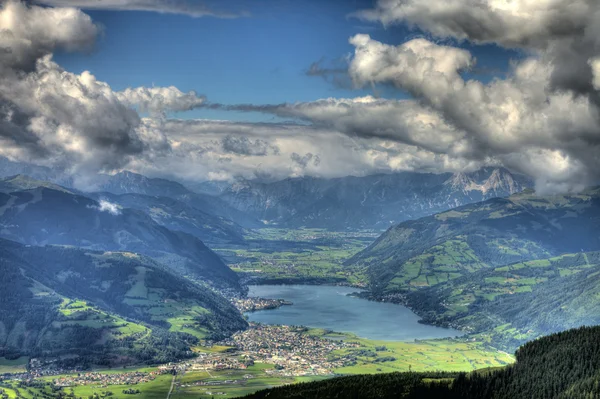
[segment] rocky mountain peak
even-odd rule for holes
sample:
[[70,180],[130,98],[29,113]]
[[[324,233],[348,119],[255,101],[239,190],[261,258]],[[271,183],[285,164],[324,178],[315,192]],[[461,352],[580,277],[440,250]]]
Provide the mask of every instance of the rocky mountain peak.
[[509,193],[513,194],[522,190],[523,188],[514,178],[512,174],[507,170],[503,168],[496,168],[491,173],[487,180],[485,180],[481,186],[481,190],[484,194],[491,191],[496,192],[500,191]]
[[462,172],[458,172],[453,174],[444,184],[452,187],[452,189],[464,191],[471,191],[476,184],[474,180],[466,173]]

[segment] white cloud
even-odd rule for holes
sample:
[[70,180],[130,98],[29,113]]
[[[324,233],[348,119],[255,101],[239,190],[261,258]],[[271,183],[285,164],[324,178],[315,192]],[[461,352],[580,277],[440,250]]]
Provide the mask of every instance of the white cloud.
[[222,18],[234,18],[247,15],[245,12],[238,12],[220,11],[208,6],[205,1],[199,0],[34,0],[35,3],[48,5],[56,7],[74,7],[92,10],[138,11],[144,11],[171,14],[181,14],[193,17],[203,17],[208,16]]
[[[162,130],[171,140],[172,152],[151,162],[144,158],[136,158],[127,167],[143,174],[191,180],[215,179],[220,180],[233,179],[237,177],[279,179],[306,175],[326,177],[337,177],[349,175],[362,175],[383,172],[410,170],[426,171],[461,170],[467,167],[475,168],[481,164],[474,162],[465,162],[444,154],[439,154],[384,138],[352,136],[337,131],[331,128],[302,125],[237,123],[224,121],[196,120],[167,120],[162,123]],[[263,153],[255,150],[264,144],[260,143],[250,151],[223,151],[222,144],[225,137],[243,137],[255,145],[258,140],[277,148],[277,151],[267,150]]]
[[[504,165],[535,177],[539,188],[546,191],[578,189],[586,184],[600,180],[600,115],[596,104],[600,104],[600,52],[594,44],[600,27],[589,22],[595,19],[595,3],[577,0],[578,7],[588,6],[585,23],[576,29],[565,22],[580,15],[576,9],[557,19],[560,24],[549,27],[546,16],[563,7],[553,1],[480,1],[480,8],[468,11],[462,19],[457,11],[471,1],[452,1],[444,10],[455,19],[454,25],[447,20],[445,30],[431,33],[470,40],[521,46],[531,54],[513,66],[506,78],[484,83],[465,79],[463,71],[473,67],[477,60],[466,50],[419,38],[394,47],[360,34],[349,39],[356,49],[349,61],[348,74],[357,87],[388,83],[412,94],[413,100],[380,99],[369,96],[350,98],[331,98],[308,102],[257,106],[208,104],[204,97],[172,87],[130,88],[117,93],[90,73],[72,74],[51,60],[54,49],[83,50],[90,48],[99,29],[84,13],[75,9],[32,7],[11,0],[0,9],[0,27],[5,28],[4,44],[14,50],[0,56],[0,155],[65,167],[76,173],[108,172],[125,168],[148,174],[199,180],[210,178],[260,177],[277,178],[307,175],[332,177],[388,171],[409,170],[440,172],[471,169],[487,164]],[[261,112],[301,120],[302,124],[270,124],[193,120],[166,120],[165,113],[186,111],[200,106],[227,110]],[[421,8],[439,7],[419,15],[416,1],[406,0],[399,2],[379,2],[379,8],[408,5],[415,9],[394,20],[415,23],[425,30],[442,6],[441,0],[421,3]],[[504,32],[502,27],[511,26],[520,14],[533,20],[522,32]],[[471,30],[489,18],[500,19],[499,27],[484,27],[477,35]],[[578,53],[571,57],[557,57],[571,51]],[[137,110],[150,114],[147,118],[140,117]],[[510,6],[510,12],[495,10]]]
[[185,93],[173,86],[167,87],[146,87],[128,88],[123,91],[116,93],[118,99],[124,104],[138,107],[139,111],[153,113],[159,115],[171,111],[177,112],[188,111],[203,105],[206,100],[204,96],[199,96],[193,91]]
[[367,35],[356,35],[349,40],[355,47],[355,54],[350,60],[349,75],[358,87],[382,83],[391,84],[412,94],[415,99],[403,100],[376,99],[370,96],[351,99],[326,99],[304,103],[252,106],[224,106],[224,109],[262,112],[305,120],[320,128],[342,132],[350,137],[394,141],[402,145],[407,154],[396,154],[393,161],[387,155],[388,167],[406,167],[410,165],[417,171],[428,167],[438,171],[489,164],[501,164],[534,177],[540,190],[568,189],[577,190],[586,185],[600,181],[600,160],[596,155],[600,150],[600,116],[593,95],[584,95],[573,90],[556,89],[552,82],[555,70],[552,58],[542,53],[515,63],[507,78],[493,80],[486,84],[476,80],[465,80],[461,72],[476,65],[474,57],[466,50],[437,44],[421,38],[412,40],[398,46],[387,45],[372,39]]
[[478,44],[495,43],[504,47],[521,49],[531,54],[545,58],[551,67],[550,87],[588,95],[593,88],[591,82],[592,72],[588,60],[600,53],[600,3],[596,0],[432,0],[425,1],[415,0],[379,0],[374,9],[362,11],[354,15],[373,21],[380,21],[385,24],[402,23],[418,28],[437,37],[465,40]]
[[106,212],[114,216],[117,216],[121,214],[121,211],[122,207],[117,204],[109,202],[109,201],[102,199],[98,202],[98,206],[90,206],[90,208],[96,209],[101,212]]
[[438,45],[424,39],[415,39],[398,46],[389,46],[371,39],[368,35],[360,34],[350,38],[350,43],[355,46],[355,53],[348,70],[354,83],[359,86],[374,82],[392,82],[397,84],[401,82],[401,87],[408,90],[426,92],[433,102],[438,93],[443,93],[461,86],[463,83],[460,72],[473,66],[474,60],[468,51],[453,47]]
[[170,144],[157,125],[142,120],[132,106],[154,113],[183,110],[201,104],[204,99],[192,92],[184,93],[173,87],[161,87],[129,89],[122,92],[114,92],[107,83],[97,80],[88,70],[76,75],[64,70],[52,60],[52,53],[56,48],[73,51],[90,49],[99,30],[86,14],[73,8],[43,8],[9,0],[0,7],[0,26],[3,30],[0,41],[9,50],[0,54],[0,155],[64,168],[72,172],[83,173],[117,170],[128,164],[133,157],[155,157],[159,154],[170,151]]
[[69,51],[78,51],[91,49],[100,30],[91,20],[89,16],[74,8],[48,9],[37,7],[28,7],[21,2],[8,0],[3,3],[0,15],[0,67],[17,68],[27,70],[33,68],[37,59],[58,49]]
[[591,59],[590,58],[589,63],[592,69],[593,77],[593,82],[592,80],[593,85],[596,90],[600,90],[600,57],[595,57]]
[[426,1],[416,0],[379,0],[374,9],[360,11],[354,15],[372,21],[379,21],[385,24],[404,23],[421,29],[439,37],[449,37],[481,43],[497,43],[503,46],[522,48],[545,48],[553,41],[585,34],[585,30],[597,21],[599,6],[597,0],[430,0]]
[[[597,171],[600,166],[600,162],[594,154],[600,149],[600,126],[598,108],[590,102],[590,98],[570,91],[553,89],[552,81],[554,70],[552,60],[543,56],[527,58],[516,64],[509,78],[492,80],[488,85],[475,80],[464,81],[460,74],[461,70],[473,65],[473,59],[465,50],[443,46],[421,39],[416,39],[398,46],[385,45],[360,34],[350,40],[357,47],[349,69],[351,77],[359,85],[378,83],[390,83],[409,92],[420,101],[428,105],[431,111],[462,134],[460,145],[462,156],[468,159],[480,159],[487,157],[502,160],[512,159],[512,166],[522,171],[535,172],[534,177],[545,186],[553,180],[572,180],[573,188],[597,181],[600,177]],[[527,166],[533,159],[545,165],[543,169]],[[515,158],[514,154],[529,155]]]

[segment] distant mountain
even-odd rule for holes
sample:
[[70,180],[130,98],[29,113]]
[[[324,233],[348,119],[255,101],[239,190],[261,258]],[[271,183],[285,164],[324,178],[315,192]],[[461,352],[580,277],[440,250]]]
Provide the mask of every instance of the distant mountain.
[[181,184],[174,181],[158,178],[150,178],[136,173],[124,171],[113,175],[99,175],[97,181],[98,191],[104,191],[116,194],[123,194],[134,193],[155,196],[162,196],[175,198],[189,194],[191,191]]
[[118,195],[107,193],[91,193],[87,195],[99,200],[107,200],[124,208],[136,209],[147,213],[155,222],[172,230],[181,231],[195,236],[208,244],[234,243],[239,244],[244,242],[243,234],[245,229],[228,219],[206,213],[182,201],[173,198],[162,196],[154,196],[139,194],[126,194]]
[[144,212],[118,206],[107,201],[96,201],[87,197],[63,191],[59,191],[43,187],[0,194],[0,236],[9,239],[27,244],[40,245],[54,244],[75,246],[99,250],[139,252],[161,260],[182,275],[188,275],[224,288],[240,289],[237,275],[223,263],[221,259],[197,238],[184,232],[170,230],[160,225]]
[[97,183],[95,186],[96,191],[107,192],[114,194],[141,194],[150,196],[165,197],[176,199],[195,209],[205,213],[231,220],[241,226],[248,228],[260,227],[261,225],[256,219],[243,212],[232,207],[221,199],[211,195],[198,193],[194,192],[177,182],[169,180],[157,178],[149,178],[145,176],[128,171],[124,171],[113,175],[99,175]]
[[207,194],[217,196],[221,194],[230,187],[231,183],[227,181],[207,181],[203,182],[188,182],[184,183],[187,188],[194,192],[199,193]]
[[0,192],[10,193],[11,192],[31,189],[41,187],[47,188],[68,193],[77,193],[77,190],[69,189],[48,181],[39,180],[26,175],[18,174],[20,175],[9,176],[4,178],[0,178]]
[[[470,173],[444,173],[440,174],[405,172],[357,177],[352,176],[330,179],[309,177],[291,178],[275,182],[240,180],[233,183],[213,181],[199,183],[189,182],[185,185],[175,181],[158,178],[150,178],[133,172],[125,171],[112,175],[101,174],[88,181],[87,191],[106,192],[113,194],[137,194],[175,199],[205,214],[227,219],[244,228],[259,228],[268,225],[291,228],[325,228],[333,230],[356,229],[385,229],[399,222],[429,215],[459,206],[495,197],[505,197],[532,186],[532,182],[525,176],[514,174],[503,168],[484,168]],[[51,169],[23,163],[9,161],[0,157],[0,176],[28,175],[37,180],[48,181],[69,189],[73,188],[73,178]]]
[[[505,197],[531,187],[531,182],[526,177],[513,174],[504,168],[485,168],[472,173],[444,174],[433,174],[410,172],[330,179],[308,177],[287,179],[272,183],[264,183],[249,181],[240,181],[221,191],[220,197],[233,207],[267,223],[287,227],[303,227],[337,229],[384,229],[396,223],[425,216],[463,205],[495,197]],[[210,185],[211,190],[216,186]]]
[[246,327],[246,323],[236,309],[224,298],[208,289],[173,274],[165,266],[148,258],[131,253],[90,251],[69,247],[48,246],[44,247],[28,246],[0,239],[0,268],[3,277],[0,282],[0,354],[21,355],[77,355],[79,364],[87,362],[101,364],[147,361],[152,362],[169,361],[188,356],[189,346],[197,343],[198,338],[223,337]]
[[0,179],[0,192],[10,193],[11,192],[43,187],[68,193],[84,195],[99,200],[108,200],[124,208],[130,208],[143,211],[159,224],[173,230],[182,231],[194,235],[205,242],[218,244],[223,243],[243,243],[244,228],[225,218],[212,215],[195,208],[183,202],[170,197],[139,194],[127,194],[117,195],[109,193],[83,193],[75,189],[63,187],[48,181],[38,180],[26,175],[16,175]]
[[582,251],[600,250],[600,236],[597,229],[600,224],[600,189],[591,189],[579,194],[540,197],[529,191],[514,195],[508,198],[497,198],[456,208],[436,215],[401,223],[389,229],[372,244],[349,260],[346,264],[368,266],[371,287],[377,293],[404,292],[420,289],[454,279],[482,269],[523,261]]
[[29,163],[10,161],[8,158],[0,156],[0,178],[18,175],[23,175],[30,176],[36,180],[47,181],[68,187],[72,187],[73,179],[69,176],[60,171],[47,167],[35,165]]

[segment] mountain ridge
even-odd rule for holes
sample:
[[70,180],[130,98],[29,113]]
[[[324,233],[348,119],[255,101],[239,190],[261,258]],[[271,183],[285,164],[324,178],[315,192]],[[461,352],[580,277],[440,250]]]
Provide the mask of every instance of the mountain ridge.
[[0,194],[0,236],[9,239],[31,245],[43,245],[48,244],[71,245],[93,249],[139,252],[162,260],[178,273],[191,276],[222,287],[241,291],[237,275],[226,266],[221,259],[197,238],[184,232],[170,230],[158,224],[144,212],[127,208],[121,208],[109,202],[97,201],[87,197],[62,191],[57,191],[42,186],[32,189]]
[[515,175],[503,168],[485,168],[475,172],[452,174],[433,174],[410,172],[372,175],[361,177],[350,176],[341,178],[323,179],[313,177],[291,178],[271,183],[247,181],[236,181],[222,191],[218,196],[235,208],[262,220],[267,224],[293,228],[327,228],[332,230],[359,229],[382,229],[399,222],[424,216],[469,203],[476,202],[493,197],[504,197],[531,187],[531,183],[525,176]]

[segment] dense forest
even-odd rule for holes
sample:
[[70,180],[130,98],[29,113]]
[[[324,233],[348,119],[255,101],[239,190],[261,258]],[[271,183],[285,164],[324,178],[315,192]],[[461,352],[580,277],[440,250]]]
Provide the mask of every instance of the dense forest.
[[246,397],[255,399],[267,398],[271,399],[288,398],[318,399],[335,398],[450,398],[470,399],[487,398],[501,399],[526,398],[597,398],[600,394],[600,327],[581,327],[541,338],[523,345],[516,353],[516,363],[497,370],[481,370],[469,373],[396,373],[377,375],[364,375],[335,378],[328,380],[287,386],[261,391]]

